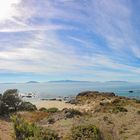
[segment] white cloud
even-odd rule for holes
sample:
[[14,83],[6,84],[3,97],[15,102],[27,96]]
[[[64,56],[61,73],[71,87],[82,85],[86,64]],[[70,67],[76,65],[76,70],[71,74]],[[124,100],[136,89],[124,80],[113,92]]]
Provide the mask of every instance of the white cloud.
[[[21,2],[17,1],[16,9],[19,13],[14,12],[10,15],[5,18],[5,22],[3,23],[0,22],[0,34],[5,33],[10,34],[25,32],[26,34],[30,33],[31,35],[28,40],[24,40],[21,36],[20,40],[15,40],[9,39],[9,46],[5,46],[5,48],[11,46],[11,50],[7,49],[0,51],[0,69],[4,69],[8,70],[24,72],[43,73],[79,73],[95,75],[102,77],[110,74],[111,77],[115,77],[124,75],[129,76],[135,75],[140,73],[140,69],[136,66],[132,66],[124,62],[120,62],[119,60],[127,57],[127,55],[124,55],[125,50],[130,50],[130,52],[135,54],[138,58],[139,54],[138,44],[135,41],[133,29],[130,18],[131,18],[131,10],[128,6],[123,3],[119,1],[113,1],[111,0],[107,1],[103,0],[91,1],[85,1],[81,4],[77,1],[72,0],[50,1],[52,0],[36,2],[38,1],[31,0],[26,2],[22,1]],[[86,36],[74,35],[70,35],[69,33],[75,30],[80,31],[84,31],[89,34],[92,34],[93,42],[91,40],[83,39]],[[94,38],[96,41],[96,35],[105,40],[107,46],[104,46],[112,51],[110,52],[105,51],[102,45],[94,43]],[[81,53],[77,51],[79,46],[75,46],[71,45],[71,40],[75,41],[83,45],[85,51],[81,52]],[[63,30],[67,31],[66,36],[62,34],[63,39],[60,38],[61,36],[58,31],[63,31]],[[112,54],[117,54],[121,56],[121,58],[114,58]],[[66,37],[70,39],[70,41],[65,42]],[[53,22],[54,18],[58,20],[57,22]],[[104,70],[108,68],[111,72]],[[13,45],[12,42],[18,43]],[[18,45],[22,42],[21,46]],[[1,46],[3,45],[1,42]]]
[[16,11],[15,5],[19,4],[21,0],[0,0],[0,22],[4,22],[5,20],[9,20],[10,19],[14,16],[17,16],[18,14],[17,9]]

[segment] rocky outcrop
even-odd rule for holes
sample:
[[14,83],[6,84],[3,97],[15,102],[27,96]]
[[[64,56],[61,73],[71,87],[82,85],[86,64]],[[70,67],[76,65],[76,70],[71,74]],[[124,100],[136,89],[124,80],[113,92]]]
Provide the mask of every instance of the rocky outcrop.
[[100,104],[100,102],[106,103],[107,101],[107,103],[112,101],[113,98],[116,98],[115,93],[111,92],[106,92],[92,91],[86,91],[79,93],[76,97],[76,99],[78,103],[79,104],[83,104],[81,105],[86,104],[93,104],[94,102],[94,106],[96,104]]
[[91,96],[89,97],[97,95],[108,96],[110,97],[115,96],[115,93],[111,92],[106,92],[92,91],[83,91],[85,92],[80,92],[77,96],[77,97],[82,96],[87,96],[85,97]]

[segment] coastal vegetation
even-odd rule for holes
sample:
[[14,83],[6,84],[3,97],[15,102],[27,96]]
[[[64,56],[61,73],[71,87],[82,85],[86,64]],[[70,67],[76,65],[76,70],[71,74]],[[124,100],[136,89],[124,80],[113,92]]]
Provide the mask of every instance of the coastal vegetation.
[[137,98],[136,103],[140,103],[140,99],[139,101]]
[[[130,140],[134,139],[135,140],[139,140],[140,134],[140,123],[139,119],[140,109],[140,105],[137,100],[124,97],[117,96],[113,93],[109,93],[93,91],[85,91],[78,94],[74,100],[76,100],[76,104],[66,103],[62,105],[70,106],[70,109],[63,106],[63,110],[59,108],[58,104],[64,101],[49,101],[52,103],[56,102],[56,106],[47,108],[44,104],[44,107],[39,108],[32,104],[28,102],[22,101],[18,94],[18,90],[12,89],[4,92],[0,97],[0,112],[1,110],[0,121],[0,138],[3,140],[7,139],[10,140],[72,140]],[[4,127],[7,131],[3,137],[1,132]]]
[[80,125],[72,128],[71,131],[70,135],[69,136],[69,140],[102,140],[101,134],[99,129],[95,126],[91,124],[89,125]]
[[59,140],[58,135],[55,131],[48,129],[44,129],[40,127],[38,127],[33,123],[26,122],[25,120],[18,115],[19,116],[12,116],[12,120],[14,124],[15,133],[16,137],[17,140]]
[[38,110],[41,111],[42,111],[50,113],[54,113],[59,111],[59,109],[55,107],[51,108],[48,108],[48,109],[44,107],[43,107]]
[[37,109],[35,105],[31,104],[30,102],[26,102],[21,100],[18,94],[18,90],[16,89],[8,89],[10,90],[7,90],[3,93],[4,94],[0,96],[0,113],[1,115],[6,114],[7,114],[18,111],[25,111],[23,110],[29,111],[33,111]]

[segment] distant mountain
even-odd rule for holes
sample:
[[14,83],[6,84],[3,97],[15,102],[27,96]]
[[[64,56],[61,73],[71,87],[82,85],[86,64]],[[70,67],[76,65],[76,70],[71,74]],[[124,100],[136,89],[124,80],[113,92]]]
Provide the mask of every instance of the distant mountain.
[[40,83],[37,81],[29,81],[26,83]]
[[0,83],[1,84],[16,84],[18,83],[11,82],[8,82],[4,83]]
[[65,82],[63,83],[70,82],[90,82],[88,81],[81,81],[69,80],[60,80],[56,81],[48,81],[51,82],[56,82],[60,83]]
[[107,81],[105,82],[112,83],[130,83],[127,81]]

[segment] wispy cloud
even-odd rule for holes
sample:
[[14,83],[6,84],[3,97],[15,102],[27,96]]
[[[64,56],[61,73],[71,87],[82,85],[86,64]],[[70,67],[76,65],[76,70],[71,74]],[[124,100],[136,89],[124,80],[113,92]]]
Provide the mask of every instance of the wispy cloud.
[[140,71],[139,64],[140,51],[139,46],[139,34],[136,34],[137,27],[133,25],[132,18],[134,11],[132,3],[130,1],[112,0],[104,1],[106,0],[91,0],[87,1],[75,0],[49,0],[45,1],[39,0],[38,1],[34,0],[21,0],[16,2],[12,8],[15,8],[16,13],[11,14],[10,18],[3,18],[3,21],[0,20],[0,69],[14,72],[26,72],[39,74],[62,75],[62,80],[69,76],[73,75],[73,78],[81,79],[81,75],[85,79],[96,80],[109,77],[109,80],[116,79],[124,77],[129,80],[135,79],[138,80],[136,75],[139,75]]

